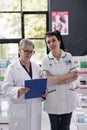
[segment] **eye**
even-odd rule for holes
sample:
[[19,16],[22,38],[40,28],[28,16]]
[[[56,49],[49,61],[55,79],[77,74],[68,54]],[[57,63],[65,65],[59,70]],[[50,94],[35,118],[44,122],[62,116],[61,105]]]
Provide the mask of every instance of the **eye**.
[[53,39],[52,42],[55,42],[57,40]]
[[34,50],[30,51],[28,50],[24,50],[24,52],[26,55],[30,54],[34,54],[36,52]]
[[52,41],[47,41],[47,44],[50,44],[51,42]]

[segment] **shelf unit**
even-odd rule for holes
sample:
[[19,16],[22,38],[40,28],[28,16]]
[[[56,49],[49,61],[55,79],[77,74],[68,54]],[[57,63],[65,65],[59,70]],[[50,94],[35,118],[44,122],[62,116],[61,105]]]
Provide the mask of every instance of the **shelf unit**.
[[0,124],[5,124],[9,123],[9,99],[7,98],[3,98],[2,94],[1,93],[1,86],[3,82],[4,81],[1,82],[0,80]]
[[8,66],[10,62],[10,60],[8,59],[0,59],[0,124],[3,124],[1,123],[5,124],[9,123],[9,99],[7,98],[3,98],[2,91],[1,92],[1,87],[3,83],[4,77],[4,75]]
[[86,130],[87,128],[87,56],[75,56],[77,57],[73,57],[74,62],[76,63],[79,71],[79,75],[80,79],[79,87],[80,88],[76,89],[76,92],[78,96],[77,95],[78,104],[76,109],[74,113],[75,115],[74,114],[75,121],[76,127],[77,125],[77,130]]

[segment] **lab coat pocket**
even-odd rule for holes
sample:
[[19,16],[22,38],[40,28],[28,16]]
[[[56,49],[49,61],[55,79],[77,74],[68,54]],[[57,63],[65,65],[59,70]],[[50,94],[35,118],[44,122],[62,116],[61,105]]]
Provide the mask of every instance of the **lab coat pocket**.
[[12,104],[11,109],[11,117],[14,118],[25,118],[26,116],[26,108],[25,104]]

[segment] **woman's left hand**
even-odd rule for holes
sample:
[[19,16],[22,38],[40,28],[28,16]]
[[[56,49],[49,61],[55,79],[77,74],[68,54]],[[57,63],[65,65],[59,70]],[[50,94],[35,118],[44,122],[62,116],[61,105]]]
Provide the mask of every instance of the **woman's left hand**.
[[42,97],[44,100],[45,100],[48,95],[48,92],[47,92],[43,94]]

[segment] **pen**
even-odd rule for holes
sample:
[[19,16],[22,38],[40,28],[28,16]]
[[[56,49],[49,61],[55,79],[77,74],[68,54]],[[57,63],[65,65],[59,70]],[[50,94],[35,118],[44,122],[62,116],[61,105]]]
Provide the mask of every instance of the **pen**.
[[76,90],[70,88],[69,90],[74,91]]
[[57,90],[55,88],[54,90],[48,91],[48,93],[51,93]]

